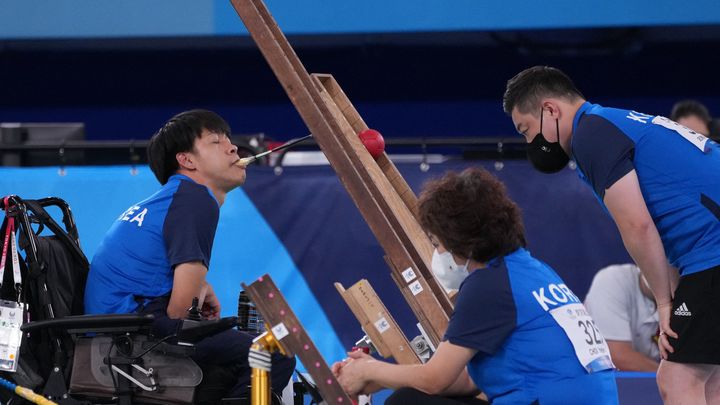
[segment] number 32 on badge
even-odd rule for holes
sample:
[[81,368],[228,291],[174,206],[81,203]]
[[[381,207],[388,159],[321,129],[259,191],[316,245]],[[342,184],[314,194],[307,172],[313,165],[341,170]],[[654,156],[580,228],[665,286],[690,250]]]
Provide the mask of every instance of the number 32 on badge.
[[604,339],[583,305],[579,303],[573,303],[549,311],[558,324],[562,327],[573,346],[576,355],[581,364],[590,372],[594,372],[614,368],[610,356],[608,347]]

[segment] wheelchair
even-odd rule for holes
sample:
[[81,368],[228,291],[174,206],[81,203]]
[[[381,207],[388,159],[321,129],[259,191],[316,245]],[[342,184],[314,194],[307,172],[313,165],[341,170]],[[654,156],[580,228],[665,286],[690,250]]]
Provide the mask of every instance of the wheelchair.
[[[203,372],[213,376],[213,370],[201,369],[190,357],[194,349],[192,344],[205,337],[236,326],[238,317],[229,317],[213,321],[196,320],[184,322],[176,335],[157,338],[151,334],[152,315],[135,314],[83,315],[84,288],[90,264],[81,249],[77,228],[68,204],[61,199],[52,197],[35,200],[24,200],[15,195],[0,199],[0,208],[5,214],[0,230],[4,237],[10,222],[16,223],[21,281],[14,280],[11,261],[7,260],[0,290],[0,297],[7,302],[16,302],[23,306],[25,321],[21,326],[22,336],[16,372],[0,372],[2,378],[29,389],[58,404],[194,404],[204,385]],[[0,403],[15,405],[29,402],[9,391],[0,390]],[[61,211],[63,227],[48,213],[49,209]],[[223,401],[222,403],[242,403],[246,401]]]

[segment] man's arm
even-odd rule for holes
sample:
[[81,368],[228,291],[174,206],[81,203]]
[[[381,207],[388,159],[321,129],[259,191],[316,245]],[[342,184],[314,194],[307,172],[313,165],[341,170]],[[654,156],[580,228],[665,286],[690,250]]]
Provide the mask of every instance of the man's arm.
[[[605,191],[604,202],[617,225],[626,248],[640,269],[650,285],[657,304],[661,331],[673,337],[678,337],[669,325],[672,303],[670,284],[670,267],[658,232],[648,210],[641,192],[636,172],[632,170]],[[660,351],[665,359],[667,350],[672,351],[671,347],[661,335]]]
[[607,343],[610,350],[612,359],[617,368],[622,371],[633,371],[656,372],[658,368],[659,363],[641,353],[634,350],[631,343],[626,341],[606,340]]
[[167,310],[168,317],[172,319],[182,319],[186,317],[188,308],[192,305],[193,298],[197,297],[201,306],[205,298],[206,286],[205,278],[207,273],[207,269],[202,262],[193,262],[183,263],[176,266],[174,272],[173,286]]
[[676,267],[672,266],[670,266],[670,288],[671,294],[673,294],[672,298],[674,299],[674,293],[677,288],[679,284],[679,280],[680,276],[679,271]]

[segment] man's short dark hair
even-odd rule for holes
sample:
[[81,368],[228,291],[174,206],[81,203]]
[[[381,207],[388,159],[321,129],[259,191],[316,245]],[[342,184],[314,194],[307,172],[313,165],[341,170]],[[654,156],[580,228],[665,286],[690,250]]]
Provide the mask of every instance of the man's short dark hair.
[[582,94],[575,86],[571,79],[559,69],[547,66],[535,66],[524,70],[508,80],[503,98],[503,108],[506,114],[510,115],[516,106],[518,111],[524,114],[530,113],[539,114],[539,106],[542,98],[549,97],[565,98],[573,102],[578,98],[584,98]]
[[674,104],[671,111],[670,120],[676,121],[682,118],[695,115],[708,125],[712,119],[707,107],[698,101],[689,99],[680,101]]
[[441,178],[426,183],[419,198],[419,216],[422,227],[437,237],[440,243],[450,252],[481,262],[486,262],[490,259],[506,255],[526,245],[524,230],[519,207],[508,197],[504,185],[486,170],[478,168],[469,168],[460,173],[448,172]]
[[196,109],[177,114],[164,124],[152,137],[147,148],[148,161],[151,169],[161,184],[166,184],[170,176],[174,174],[179,168],[176,157],[176,153],[193,151],[194,141],[202,135],[203,130],[230,136],[230,128],[226,121],[217,114],[211,111]]

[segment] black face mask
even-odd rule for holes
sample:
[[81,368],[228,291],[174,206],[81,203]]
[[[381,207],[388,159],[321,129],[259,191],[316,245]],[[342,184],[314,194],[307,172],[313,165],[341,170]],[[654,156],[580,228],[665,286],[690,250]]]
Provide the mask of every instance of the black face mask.
[[569,157],[561,147],[559,141],[559,122],[556,118],[557,142],[548,142],[543,135],[542,131],[543,121],[543,112],[541,109],[540,122],[540,131],[532,142],[527,145],[526,151],[529,160],[538,171],[549,174],[558,172],[564,168],[569,163]]

